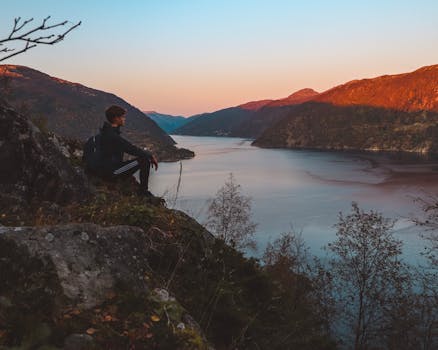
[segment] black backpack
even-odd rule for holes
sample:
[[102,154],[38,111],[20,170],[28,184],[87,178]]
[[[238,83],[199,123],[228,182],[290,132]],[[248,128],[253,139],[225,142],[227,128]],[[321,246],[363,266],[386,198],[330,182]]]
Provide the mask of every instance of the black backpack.
[[101,170],[102,164],[102,152],[101,141],[102,137],[100,133],[96,135],[89,138],[86,142],[84,146],[82,159],[85,164],[86,170],[94,172]]

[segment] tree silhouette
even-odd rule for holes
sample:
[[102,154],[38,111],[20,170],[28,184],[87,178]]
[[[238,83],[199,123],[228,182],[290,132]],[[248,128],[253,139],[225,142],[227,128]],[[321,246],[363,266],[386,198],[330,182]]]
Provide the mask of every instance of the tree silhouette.
[[357,350],[369,349],[377,343],[381,342],[382,330],[387,323],[387,309],[402,291],[404,284],[404,267],[400,260],[402,242],[394,238],[392,231],[394,221],[385,218],[379,213],[374,211],[366,212],[360,209],[357,204],[353,202],[351,214],[344,216],[341,212],[337,226],[336,241],[327,246],[333,254],[329,262],[330,270],[334,277],[333,281],[335,289],[335,293],[344,330],[353,336],[351,347]]
[[[47,24],[51,17],[52,16],[46,16],[40,25],[30,27],[29,24],[35,20],[32,18],[22,21],[21,17],[15,18],[12,30],[8,36],[4,38],[0,38],[0,62],[27,51],[39,45],[53,45],[61,41],[73,30],[79,26],[82,22],[74,23],[67,21],[65,21],[53,24]],[[65,29],[60,33],[56,33],[60,28]],[[12,47],[15,43],[18,47]]]
[[208,216],[206,224],[205,222],[206,227],[210,229],[215,236],[223,240],[227,243],[239,249],[249,248],[256,249],[256,245],[253,237],[257,225],[251,221],[251,198],[246,196],[241,193],[241,186],[235,182],[233,175],[231,173],[228,179],[224,185],[218,191],[215,198],[211,201],[208,210]]

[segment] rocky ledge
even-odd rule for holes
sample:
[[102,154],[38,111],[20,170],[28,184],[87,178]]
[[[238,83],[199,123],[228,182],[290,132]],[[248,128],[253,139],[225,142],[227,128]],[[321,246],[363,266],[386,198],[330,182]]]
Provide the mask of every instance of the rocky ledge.
[[201,225],[184,213],[166,208],[162,201],[136,196],[138,185],[135,181],[109,182],[85,176],[75,146],[58,137],[41,131],[26,117],[16,112],[0,101],[0,160],[3,165],[0,169],[0,349],[209,349],[213,346],[223,349],[276,348],[333,349],[333,344],[324,332],[323,319],[319,316],[309,291],[310,285],[303,278],[298,293],[282,284],[280,278],[268,273],[255,259],[246,259],[243,254],[213,236]]
[[188,313],[166,289],[157,286],[148,261],[153,246],[151,238],[162,233],[158,228],[152,228],[148,233],[137,227],[123,226],[103,227],[93,224],[70,224],[44,227],[2,227],[0,231],[0,269],[2,277],[0,288],[0,328],[6,343],[14,344],[13,335],[22,334],[21,345],[26,344],[33,349],[43,344],[74,349],[87,349],[98,344],[100,349],[105,345],[136,348],[154,348],[159,346],[166,348],[209,348],[198,325]]
[[0,208],[15,206],[24,206],[33,201],[47,201],[58,204],[65,204],[71,202],[84,200],[92,193],[92,189],[81,168],[73,166],[59,148],[48,136],[44,134],[26,117],[16,112],[5,104],[0,104],[0,161],[1,165],[0,178]]

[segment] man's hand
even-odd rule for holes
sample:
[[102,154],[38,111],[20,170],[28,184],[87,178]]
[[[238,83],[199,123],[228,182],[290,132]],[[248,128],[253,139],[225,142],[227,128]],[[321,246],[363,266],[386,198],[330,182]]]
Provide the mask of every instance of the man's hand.
[[155,170],[159,169],[158,168],[158,163],[157,158],[153,155],[152,154],[150,162],[152,167],[155,167]]

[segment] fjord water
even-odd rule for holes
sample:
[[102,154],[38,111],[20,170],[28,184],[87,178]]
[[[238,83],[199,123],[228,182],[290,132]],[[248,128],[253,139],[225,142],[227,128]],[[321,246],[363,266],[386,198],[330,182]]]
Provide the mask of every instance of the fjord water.
[[[326,253],[320,248],[335,239],[335,227],[339,212],[349,213],[353,200],[363,209],[380,211],[386,217],[395,219],[395,235],[404,242],[404,257],[412,263],[417,263],[424,243],[417,235],[422,231],[409,220],[420,213],[419,205],[414,202],[414,198],[427,196],[438,192],[438,161],[414,156],[365,153],[332,152],[301,150],[265,149],[252,147],[250,140],[235,138],[173,136],[179,147],[189,148],[195,152],[195,158],[177,163],[161,163],[157,173],[152,171],[150,187],[155,194],[165,196],[169,206],[185,211],[202,223],[205,219],[207,202],[226,181],[231,172],[242,187],[242,192],[252,197],[253,219],[258,225],[255,237],[259,247],[258,256],[267,243],[293,227],[295,231],[302,231],[302,236],[313,254],[321,257]],[[180,186],[176,195],[181,168]]]

